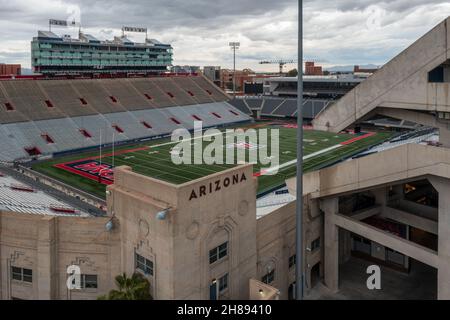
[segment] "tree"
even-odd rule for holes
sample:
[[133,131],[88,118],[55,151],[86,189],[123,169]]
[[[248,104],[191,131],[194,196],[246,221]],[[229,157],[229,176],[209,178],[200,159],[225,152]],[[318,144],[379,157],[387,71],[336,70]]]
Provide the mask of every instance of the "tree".
[[297,69],[294,69],[290,70],[287,74],[288,77],[295,77],[299,74],[298,73]]
[[148,280],[143,276],[139,273],[134,273],[130,278],[124,273],[121,275],[116,276],[115,280],[118,290],[112,290],[106,295],[99,297],[98,300],[151,300],[153,299],[150,293],[150,284]]

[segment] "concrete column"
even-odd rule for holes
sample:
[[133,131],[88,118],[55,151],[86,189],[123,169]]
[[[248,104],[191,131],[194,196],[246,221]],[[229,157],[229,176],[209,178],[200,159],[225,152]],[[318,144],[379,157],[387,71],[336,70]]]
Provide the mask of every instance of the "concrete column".
[[338,211],[338,198],[334,198],[330,199],[321,200],[321,208],[324,213],[324,259],[324,281],[326,286],[333,292],[338,291],[339,273],[339,253],[338,228],[335,224],[334,220],[334,216]]
[[339,258],[339,263],[342,264],[348,262],[351,257],[351,252],[352,248],[351,241],[351,233],[348,231],[343,229],[339,229],[339,253],[340,251]]
[[439,255],[438,264],[438,300],[450,300],[450,196],[450,181],[442,178],[436,178],[432,177],[430,181],[439,193],[439,210],[438,233],[438,257]]
[[47,217],[39,220],[38,233],[37,256],[37,274],[32,276],[37,282],[37,300],[51,300],[56,298],[57,269],[56,264],[56,218],[52,217]]
[[444,147],[449,148],[450,148],[450,130],[447,128],[442,128],[442,126],[439,130],[439,142],[443,144]]
[[388,196],[388,189],[385,187],[377,189],[376,189],[372,191],[372,193],[375,197],[376,201],[376,205],[382,206],[381,207],[381,212],[383,212],[385,207],[387,206]]

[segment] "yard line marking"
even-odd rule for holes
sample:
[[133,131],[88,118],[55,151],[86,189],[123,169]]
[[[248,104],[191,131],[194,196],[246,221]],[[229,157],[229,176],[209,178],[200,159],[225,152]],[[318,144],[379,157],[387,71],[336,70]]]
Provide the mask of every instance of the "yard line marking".
[[[307,160],[309,159],[328,152],[332,151],[341,147],[349,145],[353,143],[375,135],[374,131],[369,133],[362,135],[341,143],[337,145],[324,149],[315,152],[303,157],[303,160]],[[254,174],[255,177],[259,177],[263,175],[266,175],[273,172],[283,168],[291,166],[297,163],[297,159],[287,162],[275,167],[263,170]]]
[[[297,159],[294,159],[294,160],[287,162],[275,167],[263,170],[259,172],[254,174],[255,177],[260,177],[258,176],[266,175],[273,172],[273,171],[277,171],[286,167],[288,167],[297,163]],[[303,160],[307,160],[309,159],[336,149],[342,147],[342,146],[343,145],[340,144],[315,152],[303,157]]]

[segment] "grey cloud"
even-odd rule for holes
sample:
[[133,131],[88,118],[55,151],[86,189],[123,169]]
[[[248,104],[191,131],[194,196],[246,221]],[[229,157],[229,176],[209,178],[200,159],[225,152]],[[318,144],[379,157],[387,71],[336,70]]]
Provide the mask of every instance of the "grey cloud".
[[[29,65],[29,42],[39,29],[47,29],[47,18],[67,19],[67,8],[76,5],[80,7],[83,29],[101,38],[111,38],[118,33],[122,25],[143,26],[150,28],[150,36],[173,44],[175,51],[175,63],[189,63],[198,65],[215,64],[230,67],[231,55],[227,42],[235,39],[242,42],[238,63],[239,67],[262,68],[257,64],[259,60],[296,57],[297,0],[96,0],[16,0],[0,0],[0,45],[4,52],[0,56],[0,61],[13,59]],[[450,12],[450,2],[439,0],[306,0],[304,17],[305,31],[305,56],[335,64],[370,63],[380,64],[386,61],[445,17],[445,11]],[[56,32],[62,33],[67,31],[63,29]]]

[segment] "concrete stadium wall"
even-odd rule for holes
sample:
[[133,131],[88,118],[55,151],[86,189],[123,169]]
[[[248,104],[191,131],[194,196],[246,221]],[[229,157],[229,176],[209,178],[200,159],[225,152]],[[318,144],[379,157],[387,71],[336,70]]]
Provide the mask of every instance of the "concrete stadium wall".
[[[120,249],[118,240],[120,235],[114,232],[105,231],[105,225],[109,218],[56,217],[0,212],[0,299],[11,299],[11,298],[44,300],[53,299],[94,299],[114,288],[114,277],[120,273],[119,269]],[[66,284],[67,278],[67,266],[76,264],[80,266],[82,274],[98,274],[98,289],[88,289],[81,291],[68,292]],[[28,283],[12,280],[10,270],[11,266],[33,269],[33,283]]]

